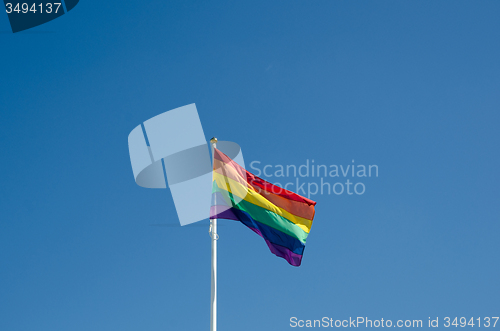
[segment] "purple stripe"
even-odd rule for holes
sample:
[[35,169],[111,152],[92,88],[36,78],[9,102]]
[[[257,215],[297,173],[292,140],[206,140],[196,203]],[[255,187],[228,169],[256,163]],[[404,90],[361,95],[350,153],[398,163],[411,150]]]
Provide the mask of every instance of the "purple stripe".
[[280,257],[284,258],[290,264],[297,267],[301,265],[302,255],[299,255],[294,253],[288,249],[284,247],[277,245],[274,244],[266,240],[266,242],[271,252],[277,256]]
[[221,219],[234,220],[239,221],[239,218],[235,215],[231,209],[226,206],[211,206],[210,211],[210,219]]

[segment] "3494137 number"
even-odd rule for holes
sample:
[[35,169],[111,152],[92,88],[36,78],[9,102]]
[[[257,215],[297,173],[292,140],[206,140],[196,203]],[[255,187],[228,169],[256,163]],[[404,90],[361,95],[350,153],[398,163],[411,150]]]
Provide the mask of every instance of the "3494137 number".
[[38,4],[34,3],[30,7],[28,3],[6,3],[6,11],[9,15],[14,12],[17,13],[45,13],[49,14],[55,12],[53,13],[58,13],[59,8],[60,10],[61,3],[42,3]]
[[475,318],[471,317],[470,319],[463,317],[459,317],[461,318],[455,317],[453,320],[449,317],[444,317],[444,327],[467,327],[465,326],[472,327],[495,327],[500,317],[488,317],[480,318],[482,317]]

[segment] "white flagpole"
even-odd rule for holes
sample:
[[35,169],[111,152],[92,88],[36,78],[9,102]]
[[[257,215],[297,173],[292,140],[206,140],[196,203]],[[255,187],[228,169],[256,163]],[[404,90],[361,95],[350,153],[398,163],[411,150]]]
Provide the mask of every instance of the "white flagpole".
[[[217,331],[217,242],[218,238],[217,229],[217,219],[210,219],[210,227],[209,231],[211,235],[212,242],[211,255],[211,312],[210,331]],[[216,147],[217,138],[213,137],[210,141],[212,146],[212,158]]]

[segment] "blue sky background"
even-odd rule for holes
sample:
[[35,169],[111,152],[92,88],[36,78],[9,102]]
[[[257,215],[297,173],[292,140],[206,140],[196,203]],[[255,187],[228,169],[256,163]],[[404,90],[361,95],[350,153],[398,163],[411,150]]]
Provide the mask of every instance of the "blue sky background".
[[180,227],[169,190],[144,189],[134,184],[126,137],[141,122],[170,109],[196,102],[206,136],[237,142],[242,148],[247,165],[256,159],[264,164],[302,164],[314,158],[316,164],[378,164],[380,177],[365,180],[366,192],[362,195],[313,195],[318,203],[302,266],[297,269],[271,254],[262,239],[239,223],[224,221],[219,228],[219,330],[289,330],[290,316],[304,319],[366,317],[373,319],[423,319],[462,316],[469,317],[500,316],[499,205],[500,3],[496,1],[291,1],[81,1],[72,11],[58,19],[28,31],[12,35],[6,14],[0,16],[0,134],[2,183],[0,205],[0,330],[203,330],[209,328],[210,272],[210,242],[207,219],[195,226]]

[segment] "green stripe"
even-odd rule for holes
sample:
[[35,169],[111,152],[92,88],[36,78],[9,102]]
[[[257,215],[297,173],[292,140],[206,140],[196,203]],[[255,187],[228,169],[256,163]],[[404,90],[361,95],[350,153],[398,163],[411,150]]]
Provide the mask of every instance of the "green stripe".
[[224,195],[228,195],[232,202],[232,206],[248,213],[255,220],[261,223],[269,226],[277,230],[285,233],[299,240],[305,244],[308,234],[294,223],[275,213],[266,209],[253,204],[245,200],[241,200],[237,204],[233,198],[233,194],[221,188],[214,181],[214,186],[213,188]]

